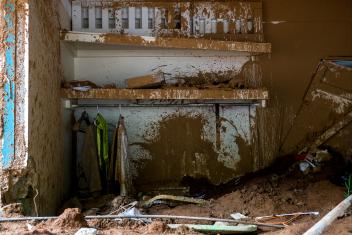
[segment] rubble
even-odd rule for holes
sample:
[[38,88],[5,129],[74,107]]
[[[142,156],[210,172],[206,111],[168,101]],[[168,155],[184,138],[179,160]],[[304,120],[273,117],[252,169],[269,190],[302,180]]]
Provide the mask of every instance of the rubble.
[[76,232],[75,235],[96,235],[97,233],[97,229],[93,228],[82,228]]
[[9,204],[5,206],[0,209],[0,217],[6,217],[4,218],[13,217],[23,216],[24,212],[23,209],[23,205],[20,203],[12,203],[14,204]]
[[154,222],[148,225],[148,233],[153,234],[153,233],[156,234],[160,234],[164,233],[167,229],[167,224],[165,222],[159,221],[154,221]]
[[85,227],[88,227],[88,225],[83,215],[79,209],[77,208],[71,208],[67,209],[55,220],[51,223],[51,227],[58,228],[68,228],[73,229]]

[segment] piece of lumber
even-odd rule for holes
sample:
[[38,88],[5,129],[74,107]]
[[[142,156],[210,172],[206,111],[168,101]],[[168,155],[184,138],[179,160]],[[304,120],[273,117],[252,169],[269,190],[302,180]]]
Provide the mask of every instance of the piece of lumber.
[[315,151],[319,146],[323,144],[327,141],[332,137],[336,135],[339,131],[346,127],[348,124],[352,122],[352,111],[351,111],[348,113],[336,123],[328,129],[321,135],[320,135],[310,147],[309,149],[313,151]]
[[147,75],[130,78],[125,81],[128,88],[132,89],[135,88],[151,88],[160,86],[163,82],[164,81],[164,77],[162,73],[158,73],[154,74],[149,74]]
[[339,204],[312,227],[307,231],[303,234],[306,235],[319,235],[339,217],[343,215],[346,210],[351,206],[352,202],[352,195],[348,197]]

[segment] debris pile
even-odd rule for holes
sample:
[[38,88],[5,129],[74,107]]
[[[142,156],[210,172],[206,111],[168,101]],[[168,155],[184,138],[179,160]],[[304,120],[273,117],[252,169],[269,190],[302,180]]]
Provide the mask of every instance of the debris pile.
[[78,208],[69,208],[71,209],[66,209],[58,218],[51,223],[51,227],[58,228],[66,228],[73,229],[85,227],[88,227],[87,221],[85,220],[84,216]]
[[[334,164],[321,164],[322,170],[305,174],[300,171],[298,167],[300,160],[287,170],[282,173],[278,172],[274,173],[272,169],[269,173],[264,172],[243,180],[235,186],[227,187],[228,192],[224,191],[222,195],[207,197],[207,191],[204,199],[165,195],[158,195],[154,197],[147,197],[139,195],[141,200],[137,201],[132,198],[110,195],[101,196],[83,200],[75,199],[77,205],[81,205],[83,213],[78,209],[66,209],[61,216],[52,219],[44,218],[38,220],[50,220],[37,224],[29,221],[34,218],[24,220],[15,226],[21,226],[22,231],[44,231],[48,234],[58,232],[62,234],[75,234],[79,229],[81,233],[88,231],[99,234],[114,234],[122,232],[129,234],[136,234],[140,233],[149,234],[192,234],[213,232],[219,234],[231,232],[255,232],[260,233],[269,231],[273,234],[280,229],[284,229],[285,234],[302,234],[322,218],[344,199],[345,188],[333,184],[329,179],[333,170],[328,168]],[[350,206],[344,203],[343,212],[333,215],[334,225],[327,228],[328,234],[338,234],[334,231],[346,231],[352,228],[352,224],[345,222],[351,219]],[[10,229],[15,223],[8,226],[4,217],[0,228]],[[91,214],[86,212],[94,209],[95,213]]]

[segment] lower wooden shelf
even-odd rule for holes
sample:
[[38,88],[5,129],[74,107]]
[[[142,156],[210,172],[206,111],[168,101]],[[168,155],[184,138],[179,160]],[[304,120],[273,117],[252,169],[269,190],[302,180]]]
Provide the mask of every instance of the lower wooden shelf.
[[125,100],[267,100],[269,96],[267,89],[191,89],[187,88],[159,89],[93,89],[83,92],[65,88],[61,88],[61,93],[63,99],[90,99]]

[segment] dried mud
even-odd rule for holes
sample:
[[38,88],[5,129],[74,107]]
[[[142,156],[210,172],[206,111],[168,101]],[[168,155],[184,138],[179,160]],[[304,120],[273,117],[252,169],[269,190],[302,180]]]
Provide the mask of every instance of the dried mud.
[[[344,188],[331,183],[329,179],[337,173],[338,169],[333,167],[336,163],[329,163],[321,172],[305,175],[300,172],[296,166],[291,167],[287,170],[274,170],[266,171],[243,180],[243,182],[236,186],[226,188],[226,192],[210,199],[208,203],[204,205],[181,205],[174,207],[169,207],[165,205],[158,205],[142,211],[147,214],[183,215],[228,218],[231,213],[238,212],[250,216],[250,217],[284,213],[289,213],[309,211],[316,211],[320,212],[320,217],[300,217],[292,224],[282,230],[259,230],[259,234],[291,234],[289,235],[301,234],[309,228],[320,219],[340,202],[344,199]],[[72,234],[82,226],[87,226],[87,224],[81,220],[81,215],[78,209],[68,209],[56,220],[37,224],[29,223],[33,226],[30,231],[25,223],[4,223],[0,224],[0,234],[11,234],[15,231],[19,234]],[[171,220],[161,221],[155,221],[148,225],[138,221],[124,220],[119,221],[99,220],[88,220],[88,226],[98,229],[100,234],[197,234],[186,229],[170,230],[166,228],[165,224],[176,222]],[[334,221],[334,226],[330,226],[323,234],[348,234],[352,227],[352,215]],[[178,220],[177,223],[201,223],[198,221],[186,221]],[[105,197],[107,206],[109,203],[109,199]]]

